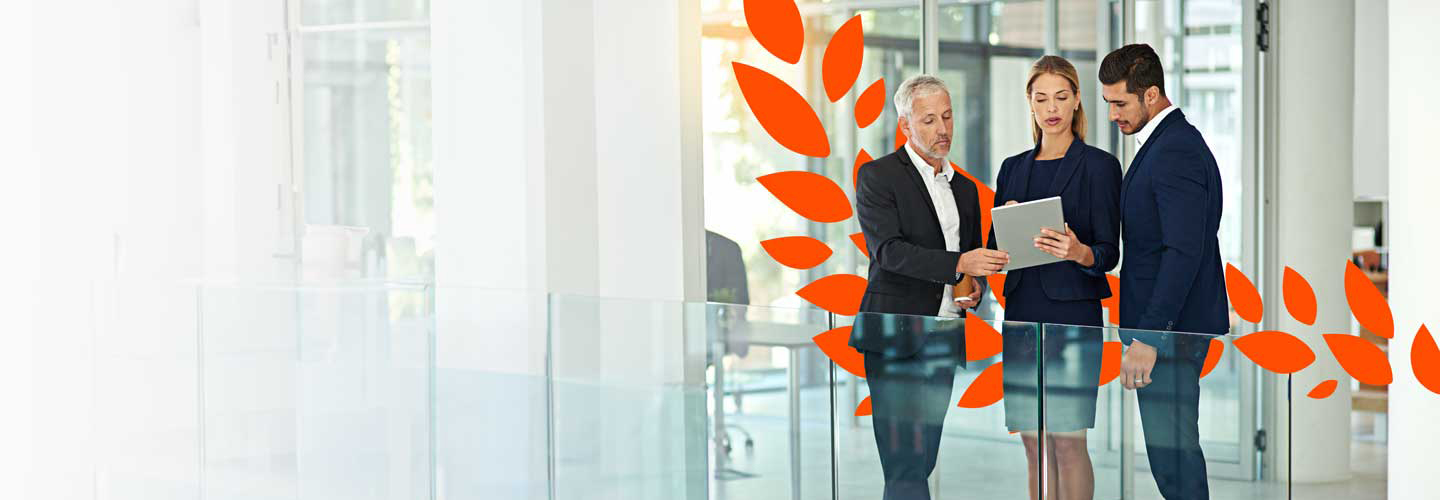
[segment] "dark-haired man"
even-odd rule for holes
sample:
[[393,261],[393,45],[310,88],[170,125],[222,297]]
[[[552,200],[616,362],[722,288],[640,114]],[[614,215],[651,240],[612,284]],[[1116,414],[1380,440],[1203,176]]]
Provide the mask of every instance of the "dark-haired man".
[[1159,57],[1149,45],[1125,45],[1105,56],[1098,71],[1110,118],[1124,134],[1135,136],[1140,147],[1122,181],[1121,204],[1123,266],[1120,275],[1121,336],[1127,347],[1122,358],[1121,384],[1137,391],[1150,468],[1164,499],[1208,499],[1205,459],[1200,448],[1198,426],[1199,376],[1209,343],[1208,335],[1228,334],[1228,304],[1224,289],[1217,234],[1222,212],[1222,184],[1216,160],[1198,130],[1186,120],[1184,114],[1169,101],[1164,89],[1164,73]]

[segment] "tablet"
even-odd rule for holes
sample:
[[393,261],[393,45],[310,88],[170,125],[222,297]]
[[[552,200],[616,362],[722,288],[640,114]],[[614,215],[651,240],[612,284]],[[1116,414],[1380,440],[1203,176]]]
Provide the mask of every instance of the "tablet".
[[1007,252],[1010,258],[1009,262],[1002,270],[1009,271],[1058,262],[1062,260],[1035,247],[1034,238],[1041,234],[1041,228],[1048,228],[1061,233],[1065,232],[1065,225],[1060,197],[1052,197],[1034,201],[992,208],[992,225],[995,236],[997,249]]

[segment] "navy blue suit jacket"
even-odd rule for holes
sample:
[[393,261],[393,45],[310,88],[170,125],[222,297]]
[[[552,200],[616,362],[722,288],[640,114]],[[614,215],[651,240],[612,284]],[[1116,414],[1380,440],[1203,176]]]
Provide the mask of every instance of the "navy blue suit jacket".
[[[1092,248],[1095,260],[1091,267],[1085,268],[1074,262],[1058,262],[1006,274],[1004,291],[1016,290],[1023,275],[1038,278],[1046,297],[1057,301],[1096,300],[1111,297],[1111,292],[1105,274],[1116,266],[1120,257],[1120,227],[1119,198],[1121,174],[1120,162],[1107,152],[1086,144],[1077,137],[1067,150],[1046,193],[1061,197],[1064,219],[1079,240]],[[999,207],[1010,201],[1024,201],[1038,148],[1004,159],[996,184],[995,206]],[[993,249],[995,245],[993,227],[987,245]]]
[[[1228,307],[1218,243],[1218,232],[1222,211],[1222,185],[1217,162],[1198,130],[1177,109],[1165,117],[1136,155],[1124,177],[1121,194],[1123,261],[1120,292],[1121,338],[1128,345],[1133,338],[1155,347],[1162,356],[1185,357],[1204,352],[1203,346],[1189,347],[1205,338],[1167,333],[1180,332],[1222,335],[1229,332]],[[1156,331],[1152,332],[1126,332],[1126,328]]]

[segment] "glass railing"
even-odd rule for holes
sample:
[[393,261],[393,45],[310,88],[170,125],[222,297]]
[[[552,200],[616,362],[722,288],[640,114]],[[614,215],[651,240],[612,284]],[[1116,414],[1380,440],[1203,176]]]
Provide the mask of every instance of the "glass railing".
[[[1161,490],[1208,488],[1210,498],[1286,498],[1289,485],[1256,477],[1255,365],[1228,346],[1234,337],[1170,333],[1146,388],[1127,389],[1121,372],[1122,338],[1153,339],[1157,333],[1093,327],[870,313],[842,317],[816,309],[591,297],[454,287],[371,285],[336,287],[208,286],[198,291],[202,498],[362,499],[465,498],[567,499],[870,499],[916,492],[935,498],[1028,498],[1045,488],[1064,498],[1162,498]],[[1268,446],[1288,447],[1288,437],[1270,432]]]

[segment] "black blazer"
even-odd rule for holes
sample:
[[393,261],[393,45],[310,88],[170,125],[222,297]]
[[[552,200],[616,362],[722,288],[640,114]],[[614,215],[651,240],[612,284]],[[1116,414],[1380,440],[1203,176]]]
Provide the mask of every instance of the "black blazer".
[[1149,330],[1153,332],[1120,331],[1122,339],[1126,344],[1137,337],[1163,355],[1183,357],[1203,356],[1209,340],[1199,336],[1183,336],[1184,342],[1196,346],[1178,346],[1170,334],[1153,331],[1173,331],[1219,335],[1229,333],[1228,303],[1218,245],[1218,232],[1223,206],[1222,186],[1217,162],[1199,132],[1178,109],[1165,116],[1136,155],[1123,179],[1121,203],[1123,223],[1124,264],[1120,273],[1121,288],[1120,301],[1121,327]]
[[[979,247],[981,243],[981,223],[978,190],[965,176],[955,173],[950,182],[960,220],[959,251],[947,251],[937,212],[923,178],[903,148],[865,164],[859,169],[856,196],[858,217],[870,256],[868,283],[859,310],[865,312],[934,316],[939,311],[945,284],[955,284],[956,265],[962,253]],[[873,328],[864,328],[858,317],[849,344],[859,350],[903,357],[916,353],[924,343],[925,329],[910,329],[905,334],[885,334]]]
[[[1105,273],[1115,268],[1119,260],[1120,220],[1119,203],[1121,180],[1120,162],[1113,156],[1076,138],[1068,148],[1045,195],[1060,196],[1065,221],[1081,241],[1093,249],[1095,262],[1091,268],[1085,268],[1074,262],[1058,262],[1006,274],[1004,291],[1016,290],[1023,279],[1038,279],[1046,296],[1055,301],[1098,300],[1112,296]],[[1028,182],[1039,147],[1005,159],[998,174],[995,206],[999,207],[1010,201],[1022,201],[1028,192]],[[996,244],[992,227],[988,247],[994,249]]]

